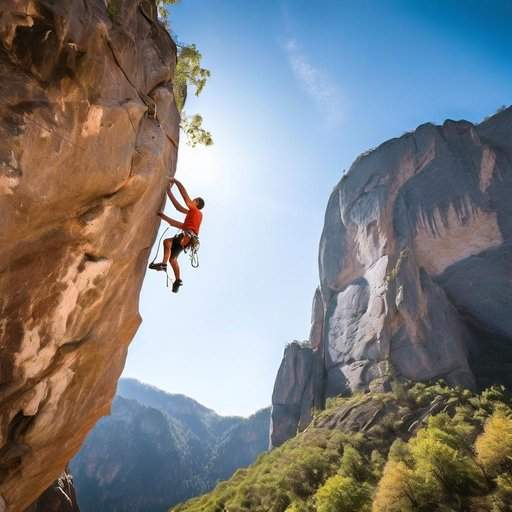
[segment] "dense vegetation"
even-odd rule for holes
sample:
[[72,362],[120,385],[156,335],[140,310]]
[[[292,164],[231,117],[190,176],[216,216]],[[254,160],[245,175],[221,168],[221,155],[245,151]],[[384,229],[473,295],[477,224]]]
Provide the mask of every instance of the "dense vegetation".
[[450,388],[439,382],[434,385],[396,385],[390,393],[371,393],[331,400],[326,408],[304,432],[268,454],[261,456],[251,468],[238,470],[230,480],[217,486],[214,492],[174,508],[176,512],[394,512],[475,511],[504,512],[512,509],[512,420],[511,397],[501,388],[491,388],[478,395],[466,390]]

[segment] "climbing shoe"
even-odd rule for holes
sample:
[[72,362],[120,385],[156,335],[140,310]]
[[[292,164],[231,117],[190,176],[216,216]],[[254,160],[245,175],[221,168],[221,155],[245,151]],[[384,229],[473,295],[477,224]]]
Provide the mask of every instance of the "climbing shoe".
[[174,281],[173,285],[172,286],[172,292],[174,293],[178,293],[179,289],[182,285],[183,283],[181,279]]
[[154,270],[161,271],[166,271],[167,267],[167,265],[163,263],[151,263],[149,266],[149,268]]

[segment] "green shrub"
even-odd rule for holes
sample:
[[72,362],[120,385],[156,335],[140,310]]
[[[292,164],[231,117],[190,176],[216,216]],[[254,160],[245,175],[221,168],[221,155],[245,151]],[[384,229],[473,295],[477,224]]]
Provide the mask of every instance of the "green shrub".
[[499,475],[496,480],[496,491],[491,497],[490,501],[492,505],[492,512],[506,512],[510,511],[510,507],[512,503],[512,474],[507,474],[505,475]]
[[371,469],[373,478],[378,481],[381,477],[386,463],[386,460],[381,453],[377,450],[373,450],[371,453]]
[[384,469],[383,475],[378,485],[377,490],[372,507],[372,512],[413,512],[416,504],[416,497],[413,482],[414,473],[404,462],[394,459],[390,459],[387,463]]
[[368,479],[369,475],[370,475],[368,462],[356,449],[349,445],[347,445],[344,451],[339,471],[340,474],[349,477],[358,482],[363,482]]
[[478,460],[484,467],[489,474],[496,475],[505,471],[512,472],[512,419],[506,415],[506,409],[500,408],[486,421],[483,432],[478,438],[475,444],[475,448]]
[[349,477],[340,475],[336,475],[329,478],[321,488],[317,492],[315,496],[317,512],[361,512],[370,510],[370,488],[366,485],[360,483]]

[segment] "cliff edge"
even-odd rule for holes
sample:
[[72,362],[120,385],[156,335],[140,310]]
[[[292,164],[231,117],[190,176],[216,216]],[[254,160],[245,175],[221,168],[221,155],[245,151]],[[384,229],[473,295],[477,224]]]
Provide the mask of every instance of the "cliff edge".
[[3,225],[0,231],[0,510],[23,511],[59,476],[99,417],[108,413],[129,344],[141,321],[137,303],[149,252],[158,228],[156,212],[162,204],[166,181],[175,172],[180,118],[174,102],[171,83],[176,63],[176,46],[158,19],[154,0],[61,0],[1,0],[0,9],[0,216]]
[[[447,121],[441,126],[425,124],[360,156],[342,178],[329,198],[319,252],[320,285],[315,295],[311,333],[308,346],[300,349],[308,353],[300,357],[294,345],[287,347],[274,392],[271,443],[277,445],[301,428],[304,413],[291,417],[284,404],[293,403],[296,411],[310,407],[312,396],[320,396],[314,405],[320,405],[328,397],[360,390],[386,390],[390,378],[431,381],[443,378],[448,384],[477,389],[500,383],[512,389],[512,160],[512,111],[511,107],[476,125],[466,121]],[[322,369],[315,379],[310,366],[289,363],[311,357],[310,351],[320,357]]]

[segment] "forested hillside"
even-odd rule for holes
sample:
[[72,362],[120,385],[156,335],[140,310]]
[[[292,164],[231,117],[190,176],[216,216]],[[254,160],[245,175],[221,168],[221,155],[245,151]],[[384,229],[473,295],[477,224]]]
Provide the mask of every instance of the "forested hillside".
[[213,492],[175,508],[174,512],[286,512],[396,512],[459,511],[502,512],[510,510],[512,503],[512,420],[511,395],[498,386],[477,394],[440,383],[428,386],[423,384],[393,385],[394,391],[385,393],[374,392],[329,400],[326,410],[318,414],[306,430],[270,453],[261,456],[251,468],[239,470],[228,482],[220,483]]

